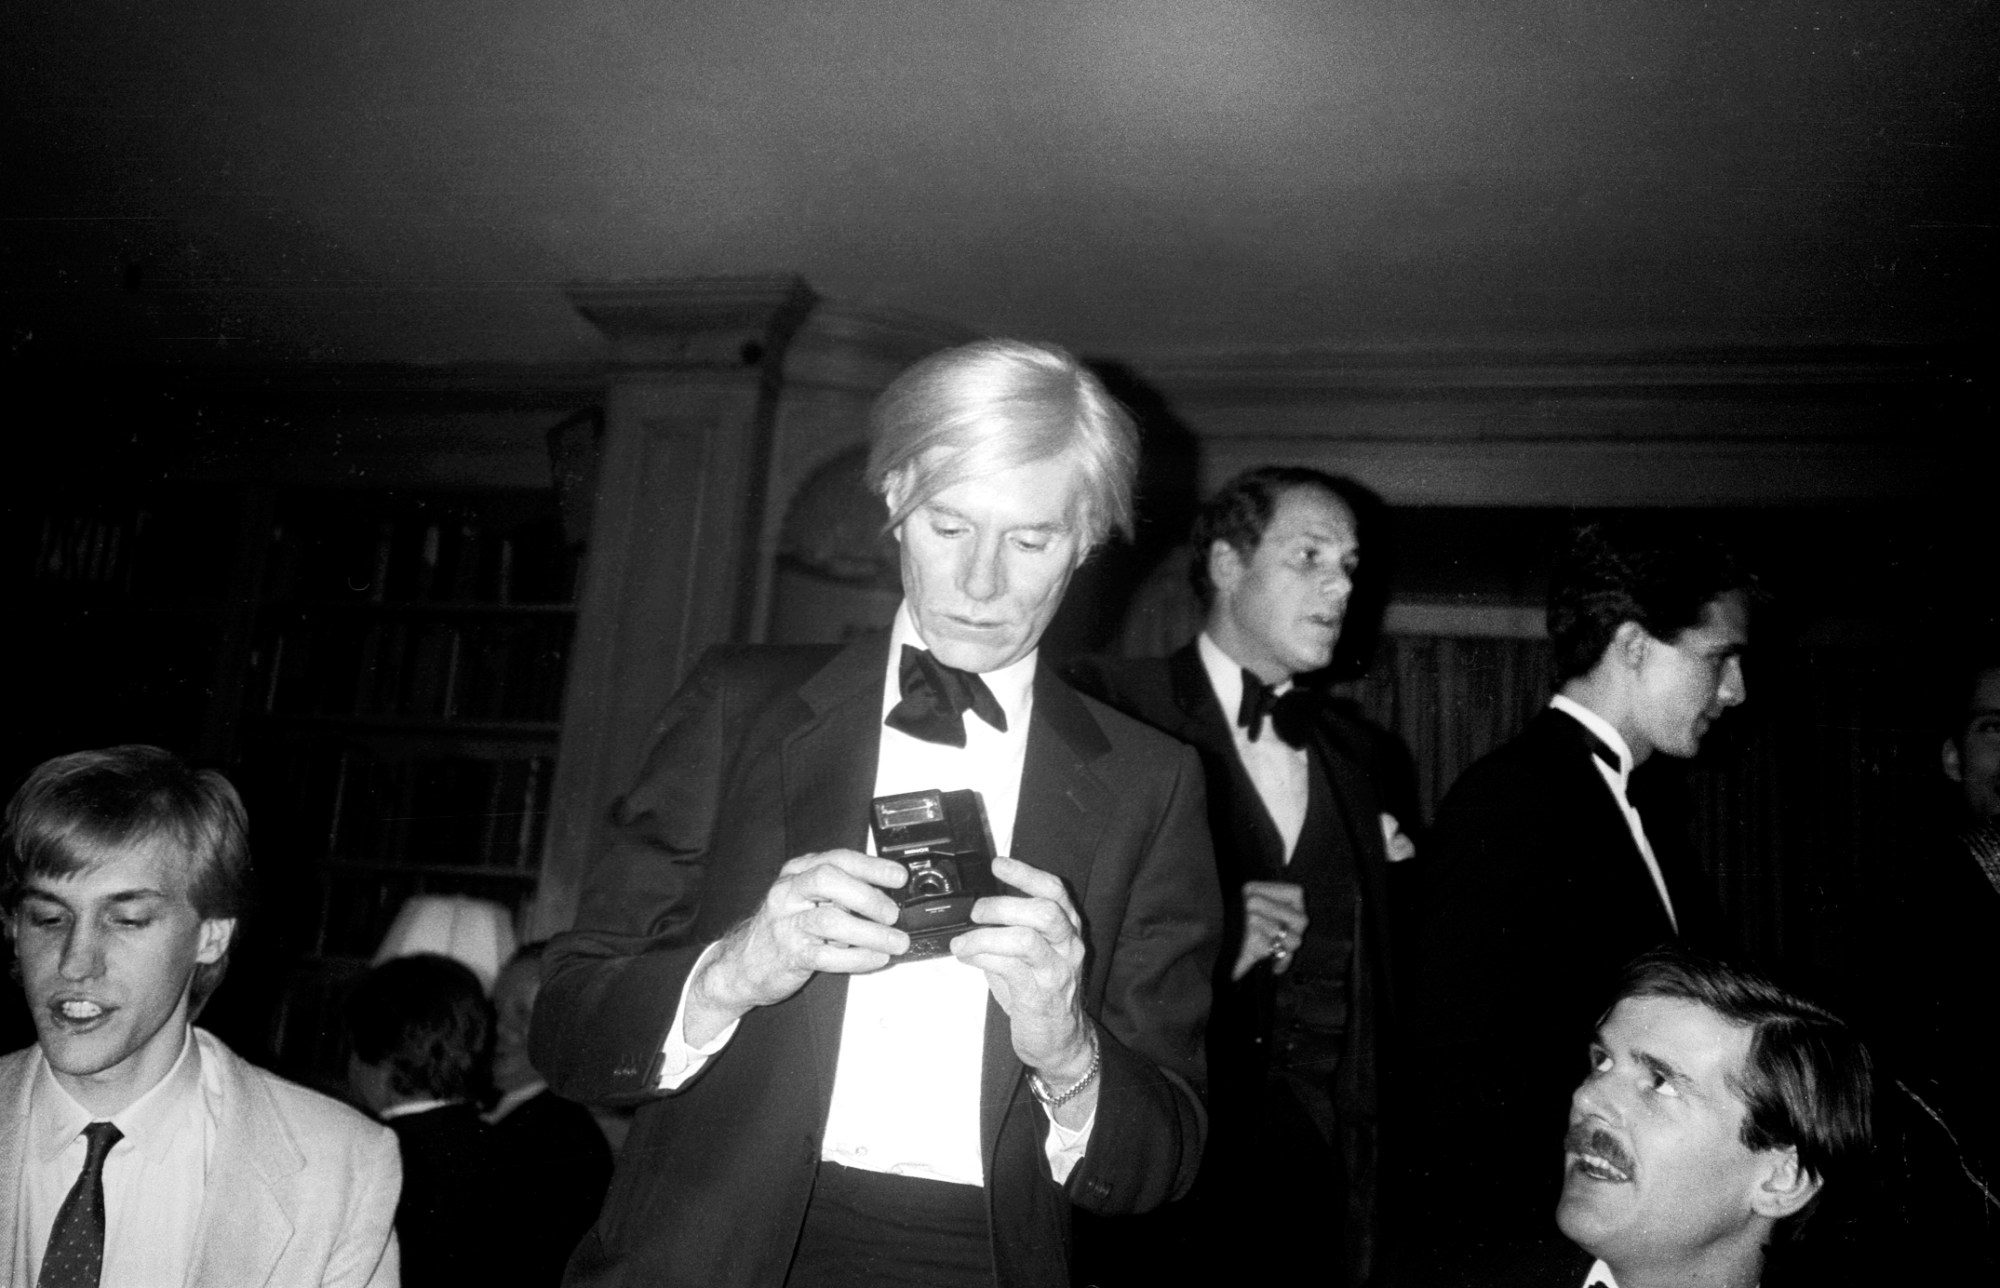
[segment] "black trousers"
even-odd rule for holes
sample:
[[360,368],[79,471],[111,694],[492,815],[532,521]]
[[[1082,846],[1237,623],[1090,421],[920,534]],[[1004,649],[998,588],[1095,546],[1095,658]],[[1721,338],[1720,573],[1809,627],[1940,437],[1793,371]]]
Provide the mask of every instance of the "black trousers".
[[994,1260],[984,1188],[874,1172],[822,1161],[785,1288],[996,1288]]

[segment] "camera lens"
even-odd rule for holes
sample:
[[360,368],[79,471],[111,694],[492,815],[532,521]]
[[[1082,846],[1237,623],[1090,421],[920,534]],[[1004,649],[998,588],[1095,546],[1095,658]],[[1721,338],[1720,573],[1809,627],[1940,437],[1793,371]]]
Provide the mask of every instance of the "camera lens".
[[927,869],[912,872],[908,887],[909,896],[927,898],[951,894],[950,883],[942,873]]

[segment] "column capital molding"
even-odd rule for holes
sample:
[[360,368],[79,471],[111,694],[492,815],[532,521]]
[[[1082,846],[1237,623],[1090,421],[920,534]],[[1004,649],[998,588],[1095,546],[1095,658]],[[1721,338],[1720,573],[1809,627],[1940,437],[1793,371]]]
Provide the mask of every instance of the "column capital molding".
[[573,307],[610,340],[612,367],[710,370],[758,368],[784,348],[820,299],[807,283],[795,274],[675,279],[648,283],[576,284],[566,292]]

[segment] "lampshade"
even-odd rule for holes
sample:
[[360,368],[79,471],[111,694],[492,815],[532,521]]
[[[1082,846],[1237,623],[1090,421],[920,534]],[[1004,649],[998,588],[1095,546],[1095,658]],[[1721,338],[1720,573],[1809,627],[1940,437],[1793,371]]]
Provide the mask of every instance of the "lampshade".
[[422,894],[411,897],[403,904],[372,962],[376,965],[398,957],[428,953],[448,956],[471,968],[489,992],[501,968],[511,958],[517,946],[511,913],[498,902],[459,895]]

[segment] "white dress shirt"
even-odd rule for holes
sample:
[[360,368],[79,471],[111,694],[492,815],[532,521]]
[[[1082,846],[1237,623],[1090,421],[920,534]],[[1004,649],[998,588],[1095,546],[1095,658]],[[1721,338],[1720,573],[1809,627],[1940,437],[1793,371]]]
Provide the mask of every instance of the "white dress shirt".
[[[1283,846],[1283,860],[1288,866],[1302,831],[1309,800],[1309,767],[1307,749],[1291,747],[1274,734],[1270,720],[1265,721],[1259,738],[1253,742],[1237,719],[1243,695],[1243,670],[1205,631],[1197,639],[1197,651],[1230,730],[1237,755],[1267,811],[1278,828]],[[1391,863],[1414,857],[1415,847],[1392,814],[1382,811],[1378,820],[1383,834],[1386,856]],[[1273,687],[1273,693],[1281,695],[1293,687],[1291,679]]]
[[[206,1068],[190,1030],[184,1024],[182,1050],[165,1078],[110,1120],[123,1134],[106,1155],[102,1176],[106,1218],[101,1284],[126,1288],[180,1287],[191,1269],[208,1171],[217,1129],[220,1088],[213,1069]],[[87,1151],[83,1128],[97,1119],[69,1095],[39,1053],[29,1095],[28,1157],[24,1160],[21,1219],[16,1226],[27,1242],[11,1259],[25,1285],[37,1282],[48,1240],[61,1205],[81,1174]]]
[[1620,1288],[1607,1263],[1600,1258],[1592,1266],[1584,1281],[1583,1288]]
[[[1253,741],[1237,719],[1244,691],[1243,670],[1205,631],[1198,637],[1197,650],[1231,733],[1238,757],[1281,835],[1284,863],[1289,864],[1302,831],[1308,805],[1309,781],[1308,753],[1304,747],[1293,747],[1277,736],[1269,718],[1264,721],[1259,738]],[[1273,693],[1281,695],[1292,688],[1290,678],[1273,687]]]
[[1625,820],[1659,896],[1671,926],[1678,932],[1678,921],[1656,855],[1646,835],[1640,815],[1628,800],[1629,777],[1634,766],[1631,752],[1622,737],[1612,725],[1597,713],[1560,693],[1551,698],[1550,707],[1575,719],[1605,743],[1618,759],[1616,769],[1593,754],[1592,760]]
[[[971,1185],[983,1185],[979,1116],[988,986],[984,973],[945,955],[850,978],[832,1099],[822,1141],[822,1158],[855,1168]],[[967,711],[965,748],[929,743],[882,725],[874,796],[922,790],[977,790],[982,798],[996,854],[1010,853],[1032,709],[1036,653],[983,676],[1007,720],[1004,733]],[[685,991],[663,1048],[661,1089],[676,1090],[728,1043],[735,1024],[702,1048],[688,1047],[684,1033]],[[899,701],[901,647],[923,647],[906,607],[899,609],[891,635],[880,709],[884,718]],[[1053,1178],[1061,1184],[1083,1155],[1094,1118],[1074,1133],[1053,1122],[1045,1147]],[[915,1086],[927,1089],[918,1113],[909,1093]],[[716,950],[712,944],[695,969]]]

